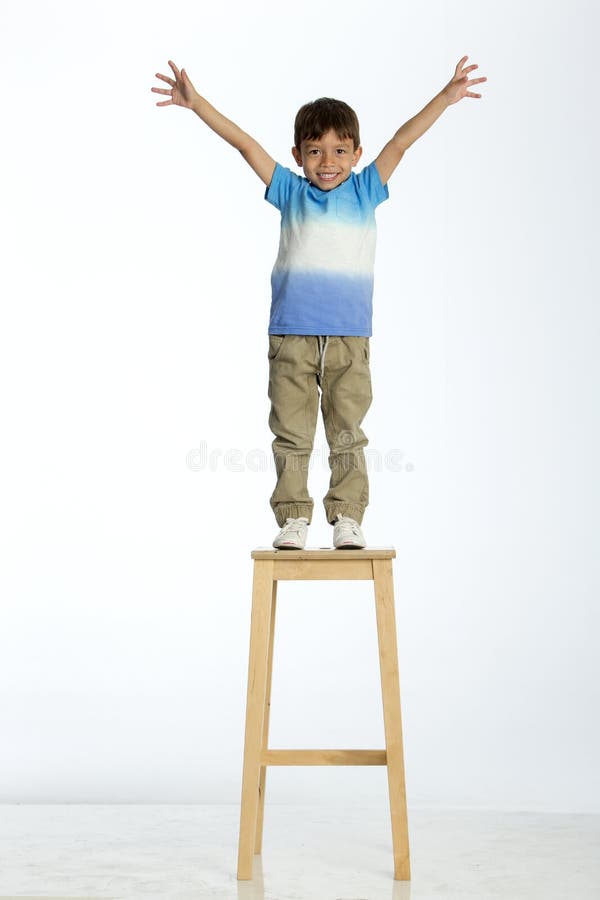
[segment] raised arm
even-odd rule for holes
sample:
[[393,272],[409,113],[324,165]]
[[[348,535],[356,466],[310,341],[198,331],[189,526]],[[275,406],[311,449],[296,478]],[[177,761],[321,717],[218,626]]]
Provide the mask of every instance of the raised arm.
[[265,150],[249,135],[215,109],[207,100],[198,94],[184,69],[179,70],[173,62],[169,60],[174,78],[156,72],[156,77],[170,85],[169,89],[153,87],[152,91],[159,94],[168,95],[170,99],[157,102],[156,106],[178,105],[192,110],[216,133],[239,151],[246,161],[266,185],[270,184],[275,167],[275,162]]
[[464,56],[457,65],[452,79],[420,112],[401,126],[392,138],[385,146],[375,161],[382,183],[386,184],[408,148],[431,127],[448,106],[454,104],[464,97],[481,98],[481,94],[471,92],[469,88],[473,85],[487,81],[486,76],[468,80],[468,73],[479,67],[476,63],[464,68],[464,64],[469,57]]

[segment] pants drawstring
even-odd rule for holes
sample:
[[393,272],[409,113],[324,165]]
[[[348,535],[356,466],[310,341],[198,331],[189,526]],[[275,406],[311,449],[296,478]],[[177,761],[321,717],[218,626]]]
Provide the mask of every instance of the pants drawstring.
[[317,338],[319,354],[320,372],[320,378],[322,382],[324,372],[325,356],[329,339],[329,336],[322,336],[318,335]]

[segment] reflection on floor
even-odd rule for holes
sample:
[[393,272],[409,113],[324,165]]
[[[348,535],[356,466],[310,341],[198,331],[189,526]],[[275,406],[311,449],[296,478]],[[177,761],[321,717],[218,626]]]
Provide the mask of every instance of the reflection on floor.
[[254,879],[248,883],[235,880],[239,813],[237,806],[0,806],[0,899],[33,897],[48,900],[119,900],[161,897],[170,900],[439,900],[598,900],[600,896],[600,816],[409,810],[412,872],[412,883],[393,882],[390,823],[386,808],[355,809],[273,806],[267,809],[262,857],[255,857]]

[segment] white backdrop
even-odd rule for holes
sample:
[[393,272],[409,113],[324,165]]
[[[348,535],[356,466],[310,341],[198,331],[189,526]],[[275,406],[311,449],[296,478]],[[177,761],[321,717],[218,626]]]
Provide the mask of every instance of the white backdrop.
[[[1,478],[0,799],[5,802],[239,802],[253,546],[269,544],[277,528],[267,501],[273,486],[266,390],[269,277],[278,244],[278,213],[263,201],[263,186],[242,159],[187,110],[156,107],[150,88],[169,57],[187,68],[198,90],[291,167],[292,120],[299,105],[322,94],[344,98],[359,114],[365,162],[448,81],[463,53],[489,78],[481,100],[462,100],[410,149],[390,182],[390,200],[380,207],[372,365],[375,400],[364,426],[370,439],[371,501],[364,523],[368,543],[396,545],[395,572],[409,804],[600,812],[598,473],[598,274],[592,255],[598,241],[597,7],[590,2],[349,2],[331,9],[264,3],[57,2],[3,5],[0,24],[4,70],[2,162]],[[272,746],[383,746],[374,613],[369,585],[284,585],[280,592],[272,715]],[[270,800],[387,802],[383,769],[271,771]],[[321,429],[310,480],[316,508],[309,544],[331,543],[321,503],[329,479]]]

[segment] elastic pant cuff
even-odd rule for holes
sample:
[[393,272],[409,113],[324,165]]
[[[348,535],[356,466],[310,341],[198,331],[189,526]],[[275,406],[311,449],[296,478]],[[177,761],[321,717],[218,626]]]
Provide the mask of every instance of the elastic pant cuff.
[[309,525],[311,522],[313,509],[313,505],[300,503],[280,503],[272,508],[277,522],[280,528],[285,524],[287,518],[294,518],[307,517]]
[[327,504],[325,508],[327,521],[333,526],[338,514],[352,518],[360,525],[364,516],[365,506],[348,503],[338,503],[332,504]]

